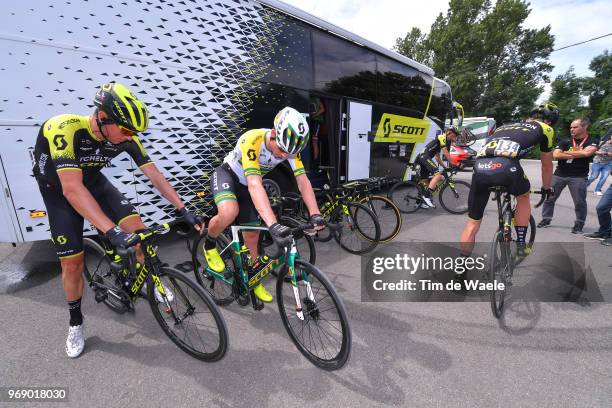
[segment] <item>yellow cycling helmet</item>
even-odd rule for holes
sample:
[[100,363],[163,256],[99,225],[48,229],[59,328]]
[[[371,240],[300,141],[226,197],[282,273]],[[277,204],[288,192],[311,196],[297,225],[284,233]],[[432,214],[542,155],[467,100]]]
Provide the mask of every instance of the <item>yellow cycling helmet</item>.
[[95,106],[101,111],[105,112],[115,123],[136,133],[145,131],[148,127],[149,117],[148,111],[145,103],[140,100],[125,86],[119,83],[115,82],[102,85],[96,94],[94,101]]

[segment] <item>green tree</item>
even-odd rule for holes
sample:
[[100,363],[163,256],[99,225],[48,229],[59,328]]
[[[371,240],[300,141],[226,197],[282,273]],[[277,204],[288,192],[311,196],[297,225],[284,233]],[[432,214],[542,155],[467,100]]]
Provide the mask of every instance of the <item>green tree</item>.
[[593,125],[591,129],[592,133],[602,137],[610,126],[610,124],[606,124],[601,122],[612,117],[612,57],[606,49],[601,55],[595,57],[589,65],[589,69],[594,72],[593,78],[584,78],[584,88],[589,97],[588,104]]
[[521,0],[498,0],[493,6],[491,0],[451,0],[446,15],[440,14],[432,25],[429,34],[424,35],[414,27],[405,38],[397,40],[395,50],[431,66],[439,77],[450,83],[455,99],[463,104],[467,115],[483,115],[492,116],[500,123],[522,118],[529,112],[542,91],[541,82],[549,80],[548,74],[553,68],[547,61],[553,48],[554,38],[550,33],[550,25],[540,29],[527,29],[522,26],[530,12],[528,3]]
[[562,75],[557,76],[552,83],[550,99],[558,105],[560,110],[560,119],[556,126],[556,134],[558,138],[569,137],[569,126],[572,120],[578,117],[586,117],[591,119],[592,123],[589,129],[589,133],[598,137],[603,136],[610,125],[604,121],[612,116],[612,57],[607,50],[590,61],[589,69],[595,73],[592,77],[576,77],[572,66]]
[[563,139],[569,137],[569,127],[571,122],[578,117],[585,116],[590,116],[590,112],[588,108],[582,104],[583,89],[585,84],[585,80],[575,75],[573,66],[571,67],[563,74],[557,76],[551,85],[551,95],[549,99],[555,103],[559,107],[560,117],[555,127],[555,136],[556,140]]

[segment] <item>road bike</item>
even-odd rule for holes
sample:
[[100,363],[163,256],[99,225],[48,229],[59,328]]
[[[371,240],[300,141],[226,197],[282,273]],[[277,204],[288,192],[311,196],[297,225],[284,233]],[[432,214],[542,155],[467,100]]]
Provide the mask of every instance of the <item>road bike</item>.
[[[348,319],[343,302],[329,279],[316,267],[300,258],[295,239],[307,230],[314,229],[313,225],[307,223],[291,228],[291,243],[288,248],[278,248],[277,253],[270,254],[267,262],[255,274],[250,267],[251,261],[248,249],[241,242],[241,231],[267,231],[266,227],[242,226],[231,226],[231,242],[222,233],[217,240],[217,246],[226,267],[223,272],[216,272],[207,265],[204,255],[204,235],[193,245],[192,256],[196,278],[212,297],[218,305],[226,306],[235,301],[241,306],[251,304],[254,310],[261,310],[264,305],[253,293],[253,289],[267,278],[272,270],[276,270],[278,274],[276,286],[276,300],[283,324],[292,341],[300,352],[311,362],[318,367],[329,370],[335,370],[344,366],[348,360],[351,349],[351,332]],[[337,228],[329,223],[327,228]]]
[[[85,267],[84,272],[87,283],[95,294],[95,299],[98,303],[102,302],[115,312],[122,313],[133,311],[138,298],[145,297],[148,301],[156,320],[166,334],[177,346],[190,355],[198,359],[210,362],[219,360],[225,355],[228,345],[228,336],[225,322],[214,301],[197,283],[180,271],[163,265],[158,256],[155,240],[158,236],[168,233],[173,225],[182,221],[173,221],[139,231],[129,248],[114,248],[102,233],[98,232],[99,243],[91,238],[84,238]],[[144,257],[144,261],[141,265],[137,259],[135,245],[139,243]]]
[[[412,173],[414,179],[400,181],[391,187],[388,196],[397,206],[402,213],[413,213],[426,206],[423,199],[429,179],[425,178],[421,178],[421,165],[417,163],[410,163],[407,168],[407,174]],[[453,176],[458,172],[458,168],[453,168],[449,171],[445,169],[442,173],[443,179],[432,192],[432,196],[439,195],[439,201],[441,206],[450,213],[455,214],[465,214],[468,210],[468,198],[471,185],[467,182],[460,180],[455,180]]]
[[[496,318],[501,318],[504,311],[505,301],[509,295],[512,284],[512,279],[515,268],[525,257],[517,257],[515,245],[516,241],[516,233],[514,227],[514,220],[516,200],[507,190],[505,186],[495,186],[488,189],[495,194],[492,200],[497,202],[498,216],[498,227],[490,247],[489,256],[488,279],[493,283],[497,283],[490,294],[490,301],[493,314]],[[532,251],[536,233],[536,226],[534,217],[530,216],[525,242],[527,251]],[[542,196],[534,208],[539,208],[547,197],[540,191],[531,191]]]

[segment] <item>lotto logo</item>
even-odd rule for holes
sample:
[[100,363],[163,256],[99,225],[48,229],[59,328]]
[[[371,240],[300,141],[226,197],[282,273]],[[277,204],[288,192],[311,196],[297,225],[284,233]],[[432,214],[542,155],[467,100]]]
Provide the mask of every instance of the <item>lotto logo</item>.
[[496,162],[497,163],[491,162],[487,162],[489,163],[478,163],[477,165],[478,169],[485,170],[496,170],[501,168],[504,166],[500,163]]

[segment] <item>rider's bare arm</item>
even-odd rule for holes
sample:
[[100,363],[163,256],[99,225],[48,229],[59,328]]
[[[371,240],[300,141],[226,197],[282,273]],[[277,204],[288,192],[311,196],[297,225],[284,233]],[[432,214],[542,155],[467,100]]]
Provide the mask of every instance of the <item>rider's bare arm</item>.
[[296,176],[296,180],[299,190],[308,210],[310,215],[316,214],[320,214],[320,210],[317,203],[315,195],[310,182],[308,178],[304,173],[300,175]]
[[262,182],[262,177],[259,175],[250,175],[246,177],[248,190],[254,205],[257,211],[263,220],[266,226],[270,226],[278,221],[272,209],[266,192]]
[[107,217],[95,199],[83,183],[82,171],[79,169],[65,169],[58,171],[58,174],[64,195],[74,209],[82,216],[90,222],[101,231],[105,232],[111,229],[115,226],[111,219]]
[[[444,156],[448,162],[448,163],[452,163],[451,157],[449,152],[447,148],[445,147],[444,146],[441,150],[441,152]],[[445,165],[438,155],[437,157],[440,164],[444,167],[446,167]]]
[[542,182],[542,187],[546,188],[550,188],[551,184],[552,177],[553,171],[553,152],[541,152],[540,155],[541,164]]
[[178,209],[179,209],[185,206],[181,199],[176,191],[163,175],[153,163],[150,163],[146,165],[141,167],[142,171],[160,193],[164,197]]

